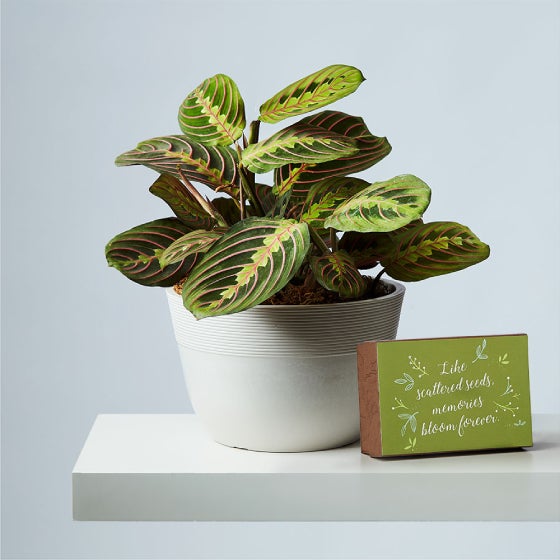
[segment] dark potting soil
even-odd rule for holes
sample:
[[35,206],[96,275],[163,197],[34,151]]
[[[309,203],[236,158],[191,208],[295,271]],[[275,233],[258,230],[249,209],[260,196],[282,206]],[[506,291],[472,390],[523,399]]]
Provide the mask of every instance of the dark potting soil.
[[[266,305],[310,305],[340,303],[350,301],[340,297],[337,293],[326,289],[319,285],[307,286],[305,283],[301,284],[294,284],[290,283],[281,290],[262,303]],[[387,295],[395,289],[392,286],[380,280],[374,288],[373,281],[370,277],[364,277],[368,283],[368,289],[364,295],[357,300],[364,300],[371,299]],[[181,294],[184,281],[181,281],[174,286],[175,293]]]

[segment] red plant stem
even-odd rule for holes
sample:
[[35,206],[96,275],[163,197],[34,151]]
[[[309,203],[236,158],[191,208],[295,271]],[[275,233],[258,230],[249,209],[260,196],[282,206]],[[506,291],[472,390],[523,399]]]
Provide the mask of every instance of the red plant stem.
[[336,230],[333,228],[329,228],[330,238],[331,248],[334,253],[338,250],[338,238],[336,234]]
[[260,124],[260,120],[256,120],[251,122],[249,132],[248,144],[253,144],[258,142]]
[[181,178],[183,183],[187,189],[189,193],[200,205],[205,211],[217,221],[219,225],[224,226],[228,226],[224,219],[211,202],[203,197],[187,178],[182,171],[178,165],[177,170]]
[[240,219],[243,220],[245,216],[245,203],[243,193],[244,190],[241,186],[239,189],[239,203],[240,215]]
[[307,223],[310,234],[312,240],[320,251],[325,255],[331,253],[329,248],[315,229]]
[[374,292],[376,287],[378,284],[380,280],[382,275],[385,273],[385,269],[382,269],[378,275],[374,278],[372,286],[372,292]]
[[[238,169],[241,181],[240,190],[244,190],[244,194],[248,199],[251,205],[260,217],[265,215],[264,210],[251,185],[247,177],[248,170],[243,165],[241,161],[242,159],[242,154],[240,146],[237,144],[236,146],[239,160]],[[253,175],[253,184],[254,182],[254,174],[250,173]]]

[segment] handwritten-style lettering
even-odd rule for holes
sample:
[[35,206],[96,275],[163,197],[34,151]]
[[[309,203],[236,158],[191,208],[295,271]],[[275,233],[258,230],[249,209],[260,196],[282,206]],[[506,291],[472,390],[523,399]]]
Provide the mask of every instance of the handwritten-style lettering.
[[457,358],[452,364],[446,361],[437,365],[441,366],[440,375],[448,375],[458,373],[462,373],[466,371],[467,367],[466,363],[460,363]]

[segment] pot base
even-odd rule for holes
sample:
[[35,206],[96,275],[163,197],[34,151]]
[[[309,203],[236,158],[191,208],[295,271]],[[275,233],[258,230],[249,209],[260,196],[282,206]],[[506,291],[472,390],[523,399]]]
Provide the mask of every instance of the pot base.
[[226,356],[179,347],[187,385],[195,412],[213,439],[223,445],[256,451],[279,452],[297,452],[321,450],[344,446],[359,439],[359,412],[355,355],[271,359],[267,357]]

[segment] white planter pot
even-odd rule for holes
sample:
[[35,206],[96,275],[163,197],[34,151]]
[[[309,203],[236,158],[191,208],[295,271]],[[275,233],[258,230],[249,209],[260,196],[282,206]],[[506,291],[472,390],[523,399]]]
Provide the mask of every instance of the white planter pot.
[[393,281],[395,288],[391,294],[371,300],[335,304],[300,306],[280,306],[262,305],[240,313],[197,321],[183,306],[181,297],[169,288],[167,294],[174,328],[189,394],[195,412],[214,440],[225,445],[253,450],[283,452],[310,451],[339,447],[359,439],[359,412],[357,383],[356,344],[368,340],[395,339],[405,287]]

